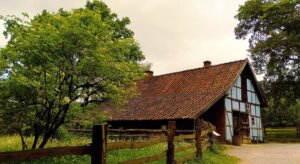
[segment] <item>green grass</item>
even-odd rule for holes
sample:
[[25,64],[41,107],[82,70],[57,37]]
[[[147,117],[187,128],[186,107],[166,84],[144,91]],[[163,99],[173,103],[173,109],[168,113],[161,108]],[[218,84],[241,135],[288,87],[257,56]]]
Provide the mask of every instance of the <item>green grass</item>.
[[[167,144],[158,144],[149,147],[137,149],[129,149],[117,150],[108,152],[107,157],[107,163],[111,164],[115,164],[132,159],[150,156],[157,155],[161,153],[167,149]],[[195,160],[191,160],[186,163],[199,163],[216,164],[220,163],[227,164],[232,164],[237,163],[238,159],[234,157],[229,156],[224,153],[224,147],[220,145],[216,145],[212,151],[206,151],[203,155],[203,161]],[[55,164],[68,163],[72,163],[81,164],[90,163],[91,159],[89,155],[81,156],[77,156],[73,155],[71,156],[67,156],[52,158],[45,158],[28,162],[23,162],[21,163],[46,164],[51,163]],[[12,151],[21,150],[20,140],[18,136],[0,136],[0,152]],[[48,143],[46,147],[71,146],[84,145],[90,143],[90,138],[84,137],[77,137],[73,136],[68,140],[53,140]],[[195,152],[195,148],[192,148],[176,153],[175,158],[180,159],[185,157]],[[157,161],[149,162],[149,164],[162,164],[166,163],[166,158],[163,158]],[[188,143],[176,143],[176,146],[186,145]],[[32,141],[32,138],[29,138],[29,142]]]
[[[46,145],[46,148],[53,147],[72,146],[85,145],[91,143],[91,139],[86,137],[79,137],[73,136],[68,139],[64,140],[60,140],[54,139],[50,140]],[[14,151],[18,151],[22,150],[21,141],[18,135],[6,135],[4,136],[0,136],[0,152]],[[33,137],[29,137],[27,140],[30,146],[33,141]]]
[[213,149],[209,151],[205,151],[201,160],[200,159],[196,159],[186,162],[189,164],[194,164],[198,163],[205,164],[235,164],[239,163],[239,159],[236,157],[231,156],[226,154],[225,151],[226,147],[222,146],[224,145],[216,144],[213,148]]
[[[90,157],[89,155],[79,156],[73,155],[69,155],[71,156],[55,157],[49,158],[45,158],[28,162],[21,162],[25,164],[27,163],[34,164],[46,164],[50,163],[55,164],[68,163],[72,163],[81,164],[90,163]],[[85,145],[91,143],[91,139],[86,137],[79,137],[73,136],[65,140],[61,140],[53,139],[48,142],[46,146],[47,148],[52,147],[72,146]],[[20,136],[14,135],[7,136],[6,134],[5,136],[0,136],[0,152],[17,151],[18,151],[22,150],[21,141],[19,137]],[[29,144],[33,142],[33,137],[30,137],[26,140]],[[10,162],[13,163],[20,163],[18,162]]]
[[266,142],[272,142],[289,143],[300,142],[300,137],[297,137],[296,132],[296,128],[294,127],[286,127],[282,128],[282,127],[280,128],[266,128],[266,132],[265,137]]
[[107,159],[109,164],[114,164],[130,160],[130,159],[134,159],[139,158],[150,156],[157,155],[161,153],[166,150],[166,144],[159,144],[148,147],[137,149],[126,149],[111,151],[107,154],[108,159]]
[[[46,158],[30,161],[25,162],[21,162],[21,164],[89,164],[91,163],[91,159],[89,155],[79,156],[73,155],[68,156],[58,157]],[[20,164],[20,162],[11,162],[7,164]]]
[[[175,160],[178,160],[184,157],[188,156],[192,153],[195,153],[196,151],[196,149],[194,148],[189,148],[191,149],[187,149],[183,151],[179,152],[175,154]],[[166,163],[166,159],[167,161],[166,157],[164,158],[162,158],[159,160],[151,162],[148,162],[148,164],[162,164]],[[174,146],[182,146],[187,145],[186,143],[178,143]],[[166,148],[165,149],[166,151]]]

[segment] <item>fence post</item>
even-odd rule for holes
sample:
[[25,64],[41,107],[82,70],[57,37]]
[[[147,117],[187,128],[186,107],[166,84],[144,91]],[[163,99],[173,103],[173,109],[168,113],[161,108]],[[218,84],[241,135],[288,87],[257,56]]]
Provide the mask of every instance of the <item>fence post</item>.
[[91,163],[94,164],[106,164],[106,152],[107,140],[108,130],[108,126],[107,124],[103,124],[101,125],[94,125],[93,128],[92,144],[91,155]]
[[202,152],[203,154],[202,150],[201,135],[202,131],[201,126],[201,122],[200,118],[197,118],[196,121],[196,132],[195,136],[196,146],[196,157],[198,158],[202,158]]
[[[296,126],[297,136],[300,137],[300,120],[297,120],[296,122]],[[266,129],[265,127],[264,129]],[[266,137],[266,134],[265,135]]]
[[173,164],[175,163],[174,156],[174,139],[176,127],[176,122],[174,121],[168,121],[167,133],[168,137],[168,141],[167,158],[167,164]]

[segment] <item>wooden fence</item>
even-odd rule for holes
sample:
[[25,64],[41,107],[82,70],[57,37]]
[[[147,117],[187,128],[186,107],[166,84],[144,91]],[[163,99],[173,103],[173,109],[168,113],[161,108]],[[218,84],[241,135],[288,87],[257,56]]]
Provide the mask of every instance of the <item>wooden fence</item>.
[[[0,153],[0,162],[17,161],[21,161],[39,159],[45,157],[56,157],[68,155],[91,155],[91,164],[106,164],[106,153],[109,151],[121,149],[133,149],[142,148],[162,143],[167,143],[167,150],[157,155],[152,156],[144,157],[123,162],[123,164],[142,163],[158,160],[167,156],[166,161],[168,164],[179,163],[192,159],[196,157],[201,158],[204,151],[210,147],[214,143],[211,131],[206,129],[207,130],[202,130],[201,125],[201,121],[197,120],[195,133],[189,134],[179,135],[175,135],[184,131],[176,131],[176,125],[175,121],[169,121],[166,131],[167,135],[165,135],[165,131],[161,130],[145,130],[150,134],[158,134],[151,136],[156,136],[155,139],[147,140],[143,141],[127,140],[119,140],[116,142],[108,142],[108,134],[109,130],[107,125],[94,125],[92,132],[92,144],[84,146],[59,147],[51,148],[39,149],[23,151],[11,152],[6,152]],[[176,161],[175,158],[175,154],[184,150],[194,148],[192,147],[196,148],[196,153],[191,154],[187,156]],[[137,135],[131,134],[135,131],[139,131],[143,135],[143,130],[110,130],[115,133],[121,133],[124,138],[124,132],[131,133],[127,135],[127,137],[139,136]],[[185,140],[189,140],[189,145],[175,147],[174,143],[178,141],[182,141]]]

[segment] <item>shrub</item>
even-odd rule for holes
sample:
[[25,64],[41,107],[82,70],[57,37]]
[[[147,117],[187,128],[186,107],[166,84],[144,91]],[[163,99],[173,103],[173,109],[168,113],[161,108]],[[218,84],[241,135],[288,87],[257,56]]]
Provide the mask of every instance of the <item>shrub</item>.
[[63,126],[62,126],[58,128],[54,134],[52,138],[60,140],[69,140],[73,137],[72,136],[68,131],[67,128],[66,128]]

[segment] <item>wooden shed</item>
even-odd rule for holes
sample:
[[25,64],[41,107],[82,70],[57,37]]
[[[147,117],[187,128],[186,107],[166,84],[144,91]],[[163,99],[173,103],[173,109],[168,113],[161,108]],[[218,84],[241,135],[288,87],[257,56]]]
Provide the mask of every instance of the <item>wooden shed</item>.
[[261,121],[261,109],[266,106],[266,101],[255,77],[255,75],[248,60],[246,59],[212,66],[210,61],[205,61],[203,67],[189,70],[161,75],[157,76],[153,76],[153,72],[147,71],[146,78],[137,82],[137,89],[138,95],[130,100],[127,104],[122,107],[122,111],[107,107],[107,110],[111,113],[111,117],[108,122],[112,128],[135,129],[160,129],[167,124],[167,120],[175,120],[177,125],[177,129],[187,130],[191,130],[195,129],[195,121],[198,117],[215,125],[217,131],[221,136],[220,140],[231,142],[234,135],[240,135],[250,139],[263,140],[263,131]]

